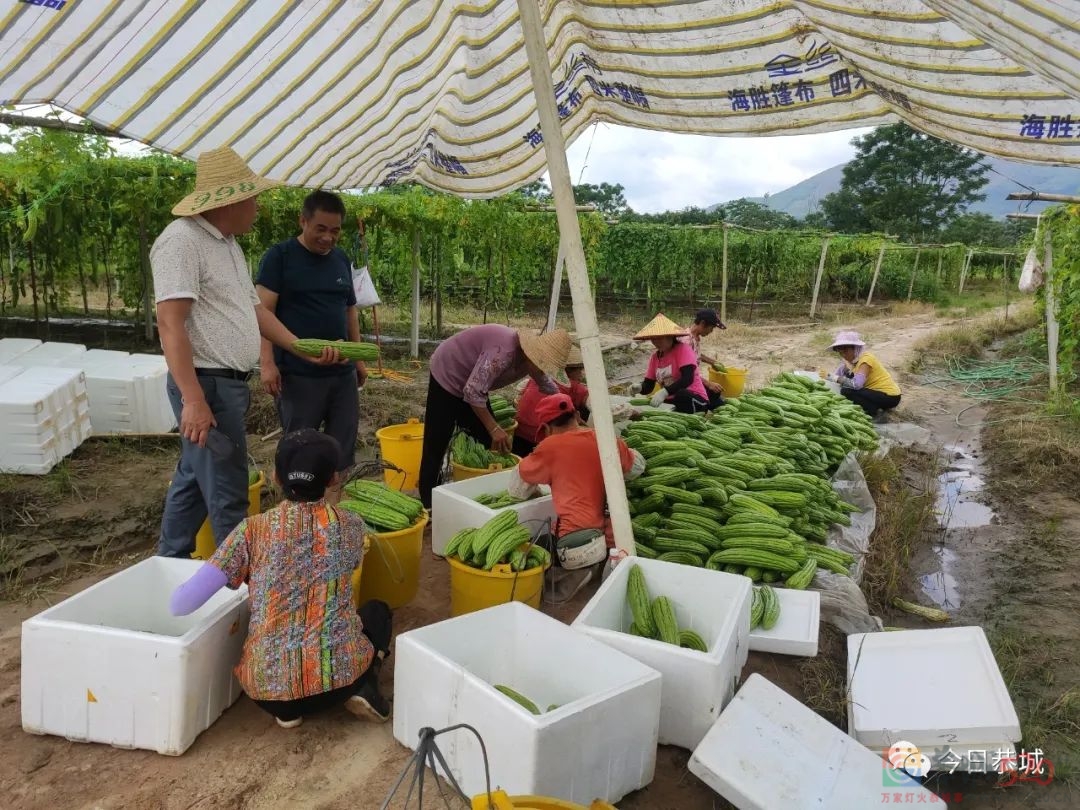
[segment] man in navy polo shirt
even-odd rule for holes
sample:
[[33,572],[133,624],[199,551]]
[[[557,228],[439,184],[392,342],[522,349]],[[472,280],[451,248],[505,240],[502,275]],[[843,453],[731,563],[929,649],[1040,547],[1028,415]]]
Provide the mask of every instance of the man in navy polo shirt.
[[[304,201],[300,218],[301,234],[271,247],[262,259],[255,285],[262,304],[300,338],[360,341],[360,332],[349,258],[337,245],[346,212],[343,201],[336,195],[320,190],[311,193]],[[365,383],[368,374],[363,362],[316,366],[302,361],[263,339],[260,360],[261,380],[266,391],[276,398],[280,419],[285,435],[304,428],[320,429],[337,440],[344,453],[338,470],[345,471],[354,464],[359,417],[358,386]]]

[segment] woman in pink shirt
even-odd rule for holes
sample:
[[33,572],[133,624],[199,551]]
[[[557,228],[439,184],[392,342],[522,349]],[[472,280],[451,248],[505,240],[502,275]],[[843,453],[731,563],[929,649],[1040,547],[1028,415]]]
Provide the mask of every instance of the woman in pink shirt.
[[662,314],[658,314],[652,321],[635,336],[634,340],[650,340],[656,349],[650,360],[641,391],[643,395],[651,396],[653,406],[657,407],[665,402],[673,403],[676,411],[683,413],[697,413],[709,410],[709,399],[700,374],[698,358],[691,346],[678,340],[679,337],[686,337],[688,332]]

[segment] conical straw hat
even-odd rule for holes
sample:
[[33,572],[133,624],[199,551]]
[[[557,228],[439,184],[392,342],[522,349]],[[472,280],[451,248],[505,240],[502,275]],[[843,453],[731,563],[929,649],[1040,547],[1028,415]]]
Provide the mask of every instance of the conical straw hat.
[[531,330],[523,329],[518,329],[517,333],[522,350],[526,357],[547,374],[553,374],[564,367],[571,347],[571,340],[569,334],[564,329],[557,329],[542,335],[537,334]]
[[634,336],[634,340],[644,340],[656,337],[671,336],[676,337],[685,336],[689,334],[687,330],[674,322],[661,313],[659,314]]
[[196,163],[196,179],[195,190],[174,206],[172,213],[177,216],[191,216],[242,201],[255,196],[264,191],[281,185],[281,183],[260,177],[254,173],[234,150],[227,146],[217,148],[200,154]]

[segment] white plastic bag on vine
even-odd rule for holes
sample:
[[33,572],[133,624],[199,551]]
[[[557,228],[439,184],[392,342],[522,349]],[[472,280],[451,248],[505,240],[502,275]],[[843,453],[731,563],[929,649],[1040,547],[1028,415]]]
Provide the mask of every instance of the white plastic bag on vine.
[[368,269],[366,265],[360,268],[352,267],[352,279],[357,302],[357,307],[364,308],[375,306],[382,302],[373,283]]
[[1043,283],[1044,272],[1043,267],[1037,258],[1035,248],[1031,247],[1027,254],[1019,281],[1019,288],[1021,292],[1031,293],[1038,289]]

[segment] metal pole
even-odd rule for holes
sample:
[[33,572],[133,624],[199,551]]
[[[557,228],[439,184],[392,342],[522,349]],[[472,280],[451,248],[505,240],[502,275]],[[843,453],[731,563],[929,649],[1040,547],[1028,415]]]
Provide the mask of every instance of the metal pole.
[[554,277],[547,321],[545,331],[549,332],[555,329],[558,306],[561,293],[565,256],[563,240],[560,235],[558,250],[554,272]]
[[1059,326],[1057,319],[1056,294],[1054,284],[1051,228],[1047,226],[1044,236],[1045,253],[1044,257],[1045,313],[1047,328],[1048,359],[1049,373],[1049,388],[1052,397],[1057,391],[1058,351]]
[[882,243],[875,265],[874,271],[866,302],[866,307],[871,305],[872,298],[879,276],[880,270],[882,265],[886,247],[885,243]]
[[810,313],[810,319],[815,316],[820,287],[825,265],[826,257],[830,241],[829,237],[825,237],[822,246],[821,254],[814,285]]
[[413,225],[412,242],[412,291],[410,345],[410,354],[413,359],[418,359],[419,355],[420,292],[420,235],[417,227]]
[[921,248],[917,249],[911,277],[909,283],[909,287],[907,295],[907,300],[909,303],[912,299],[914,285],[917,274],[921,253]]
[[726,310],[728,283],[728,239],[729,227],[727,223],[723,223],[722,272],[721,308],[720,321],[726,324],[727,317]]
[[572,298],[576,329],[590,386],[593,417],[615,543],[618,548],[630,555],[636,554],[625,487],[616,439],[598,326],[585,260],[566,152],[566,146],[557,109],[545,35],[538,0],[518,0],[519,13],[528,57],[551,185],[565,257],[566,269]]

